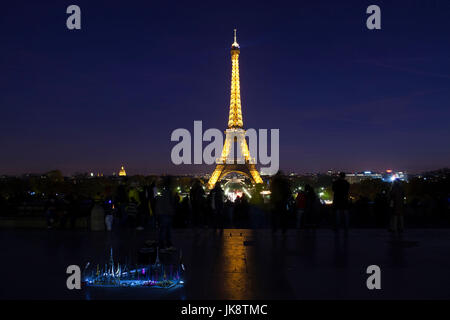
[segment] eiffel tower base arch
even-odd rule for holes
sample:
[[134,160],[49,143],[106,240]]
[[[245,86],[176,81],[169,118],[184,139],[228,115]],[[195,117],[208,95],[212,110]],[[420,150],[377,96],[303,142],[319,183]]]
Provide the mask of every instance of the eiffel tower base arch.
[[214,188],[215,184],[220,181],[226,176],[231,173],[238,173],[243,175],[249,179],[253,183],[261,183],[261,179],[255,165],[250,163],[242,164],[234,163],[236,164],[217,164],[217,165],[207,185],[208,189]]

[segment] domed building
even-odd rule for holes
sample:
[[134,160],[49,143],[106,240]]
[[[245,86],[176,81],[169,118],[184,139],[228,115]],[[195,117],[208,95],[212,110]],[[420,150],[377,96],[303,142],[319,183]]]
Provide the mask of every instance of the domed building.
[[121,168],[119,172],[119,176],[126,176],[127,175],[125,170],[123,165],[122,167],[121,165]]

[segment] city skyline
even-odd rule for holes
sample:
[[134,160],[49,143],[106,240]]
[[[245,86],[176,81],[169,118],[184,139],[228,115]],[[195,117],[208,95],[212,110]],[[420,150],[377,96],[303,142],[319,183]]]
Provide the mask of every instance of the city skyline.
[[[168,172],[147,172],[149,173],[138,172],[132,169],[130,170],[122,165],[116,170],[111,171],[93,170],[86,169],[86,170],[69,173],[63,172],[57,168],[43,172],[25,172],[18,174],[0,174],[0,176],[15,176],[17,177],[31,175],[31,176],[44,175],[57,171],[61,172],[62,176],[69,177],[79,175],[86,175],[94,177],[135,176],[161,176],[165,175],[182,176],[199,176],[210,177],[213,172],[207,169],[204,171],[181,173],[176,174]],[[447,166],[444,168],[438,168],[434,170],[415,172],[410,172],[400,169],[394,169],[372,170],[369,168],[362,170],[349,170],[331,169],[324,171],[289,171],[279,170],[285,175],[295,175],[299,176],[318,175],[327,175],[336,176],[341,172],[343,172],[350,176],[353,175],[372,175],[401,174],[414,176],[434,172],[438,172],[444,170],[450,170]],[[261,177],[270,177],[270,175],[261,175]]]
[[213,172],[214,165],[173,165],[170,160],[170,133],[177,128],[193,129],[193,120],[203,120],[205,128],[225,129],[228,112],[230,75],[229,47],[233,29],[239,29],[242,112],[246,128],[280,128],[280,169],[286,172],[325,172],[331,169],[349,172],[394,170],[416,173],[448,167],[450,163],[449,141],[450,61],[448,57],[450,46],[445,33],[450,7],[444,2],[407,4],[408,14],[404,14],[404,4],[383,4],[383,29],[372,32],[365,28],[366,2],[306,4],[273,8],[266,4],[243,4],[236,11],[226,5],[210,4],[207,14],[183,4],[170,8],[147,4],[128,6],[78,1],[83,13],[82,30],[70,31],[65,28],[65,6],[29,3],[26,7],[7,3],[5,10],[10,13],[3,19],[1,62],[2,109],[0,174],[42,173],[57,169],[68,175],[78,172],[115,172],[123,164],[130,174],[189,174]]

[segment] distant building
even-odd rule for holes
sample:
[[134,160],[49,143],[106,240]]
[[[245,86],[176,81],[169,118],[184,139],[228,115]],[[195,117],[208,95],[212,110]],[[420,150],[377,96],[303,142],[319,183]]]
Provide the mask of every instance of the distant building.
[[346,174],[346,179],[347,179],[349,183],[358,183],[364,180],[375,179],[381,179],[383,178],[382,174],[369,171],[365,171],[363,172]]
[[352,173],[346,174],[346,178],[349,182],[350,183],[359,183],[364,180],[375,179],[380,179],[386,182],[391,182],[395,180],[407,181],[407,176],[405,172],[395,172],[392,170],[385,170],[387,171],[383,173],[379,173],[368,171],[360,172],[356,173]]
[[119,172],[119,176],[126,176],[127,175],[125,170],[123,165],[122,167],[121,165],[121,168]]

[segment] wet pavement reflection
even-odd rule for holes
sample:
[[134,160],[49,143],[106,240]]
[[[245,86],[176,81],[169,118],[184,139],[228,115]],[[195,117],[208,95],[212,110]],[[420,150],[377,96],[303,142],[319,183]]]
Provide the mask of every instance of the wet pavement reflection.
[[[114,248],[114,254],[121,261],[133,261],[146,240],[156,240],[156,233],[147,231],[139,232],[134,230],[110,233],[99,232],[49,230],[19,230],[5,229],[0,231],[1,273],[5,275],[0,290],[0,299],[236,299],[383,299],[450,298],[450,278],[446,276],[450,266],[450,232],[446,230],[410,230],[401,237],[393,237],[383,229],[368,229],[350,230],[348,235],[327,230],[290,230],[284,235],[280,233],[274,234],[269,230],[226,229],[222,232],[209,229],[187,230],[174,230],[173,239],[176,247],[182,250],[184,262],[187,268],[185,287],[173,290],[141,288],[124,288],[89,290],[67,290],[66,285],[66,267],[72,264],[83,266],[88,262],[94,263],[107,260],[110,246]],[[377,292],[366,289],[366,267],[373,264],[380,265],[382,272],[382,290]]]

